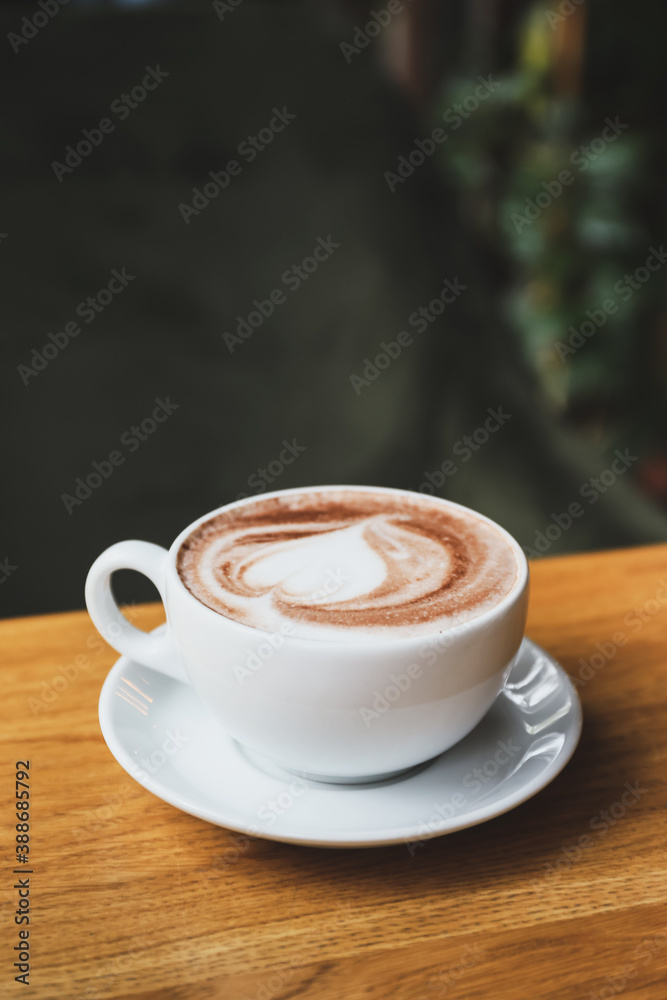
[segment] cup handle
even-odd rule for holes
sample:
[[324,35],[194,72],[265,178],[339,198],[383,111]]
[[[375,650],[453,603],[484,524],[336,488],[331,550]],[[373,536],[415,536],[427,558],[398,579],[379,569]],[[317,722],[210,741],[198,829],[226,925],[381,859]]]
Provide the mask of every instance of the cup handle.
[[168,553],[163,547],[143,541],[130,540],[120,542],[108,548],[95,560],[88,573],[85,588],[85,600],[92,621],[106,642],[119,652],[126,655],[136,662],[150,667],[177,680],[189,683],[181,655],[171,637],[168,624],[164,634],[157,636],[143,631],[130,624],[122,613],[112,593],[111,578],[114,572],[121,569],[131,569],[142,573],[150,579],[156,587],[164,604],[165,598],[165,582]]

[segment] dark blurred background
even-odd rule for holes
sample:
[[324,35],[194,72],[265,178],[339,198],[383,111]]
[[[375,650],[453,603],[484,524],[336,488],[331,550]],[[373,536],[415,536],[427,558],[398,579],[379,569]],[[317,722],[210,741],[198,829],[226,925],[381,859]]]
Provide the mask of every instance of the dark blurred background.
[[[615,0],[392,0],[375,3],[293,2],[84,3],[39,0],[0,5],[3,87],[0,264],[4,281],[1,614],[15,615],[82,607],[86,569],[103,547],[134,536],[167,545],[190,520],[243,494],[316,483],[382,484],[436,493],[479,509],[509,528],[531,556],[667,540],[667,357],[664,84],[664,4]],[[151,596],[146,580],[121,579],[121,599]]]

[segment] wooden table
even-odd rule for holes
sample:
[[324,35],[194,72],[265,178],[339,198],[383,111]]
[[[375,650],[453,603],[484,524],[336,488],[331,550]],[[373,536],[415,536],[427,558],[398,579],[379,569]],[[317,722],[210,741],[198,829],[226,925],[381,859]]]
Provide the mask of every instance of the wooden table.
[[[617,996],[661,1000],[667,996],[667,747],[665,737],[667,674],[667,545],[619,552],[550,559],[534,564],[529,635],[558,658],[578,680],[585,713],[581,745],[561,776],[532,800],[486,824],[430,841],[412,857],[404,846],[352,851],[305,848],[252,839],[244,851],[233,850],[239,836],[178,811],[138,786],[113,759],[102,738],[96,714],[100,687],[117,654],[101,644],[85,612],[0,622],[3,657],[2,742],[3,914],[12,916],[20,899],[12,871],[15,763],[29,759],[31,820],[30,869],[30,990],[14,980],[13,964],[20,927],[3,919],[0,995],[67,1000],[138,998],[145,1000],[386,1000],[439,1000],[444,997],[491,1000],[563,1000]],[[160,606],[140,608],[136,621],[153,628],[163,616]]]

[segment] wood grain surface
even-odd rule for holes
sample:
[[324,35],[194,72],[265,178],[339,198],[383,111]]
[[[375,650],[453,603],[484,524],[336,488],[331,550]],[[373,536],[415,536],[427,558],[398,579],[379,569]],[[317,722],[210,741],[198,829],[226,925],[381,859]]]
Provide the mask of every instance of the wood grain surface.
[[[667,996],[667,749],[665,736],[667,676],[667,546],[541,560],[533,565],[529,635],[558,658],[577,681],[584,707],[584,730],[579,748],[561,775],[533,799],[489,823],[427,842],[413,857],[404,846],[344,851],[298,847],[252,838],[244,845],[237,835],[180,812],[137,785],[114,760],[101,737],[97,714],[101,684],[118,655],[102,643],[85,612],[0,622],[2,657],[2,938],[0,948],[0,996],[56,1000],[288,1000],[442,1000],[567,1000],[616,997],[662,1000]],[[13,871],[15,762],[30,760],[30,918],[30,986],[14,981],[19,927],[13,921],[19,898]],[[151,629],[163,618],[160,605],[135,609],[137,624]]]

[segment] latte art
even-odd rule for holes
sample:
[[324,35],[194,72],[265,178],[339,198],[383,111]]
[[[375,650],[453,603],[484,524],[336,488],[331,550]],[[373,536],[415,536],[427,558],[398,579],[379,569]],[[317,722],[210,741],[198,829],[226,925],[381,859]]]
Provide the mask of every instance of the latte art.
[[333,639],[407,636],[437,632],[475,617],[499,603],[512,589],[519,571],[510,543],[489,523],[452,505],[426,498],[368,490],[330,489],[262,498],[217,515],[195,528],[178,552],[177,567],[182,582],[199,601],[226,617],[274,633],[283,629],[301,637]]

